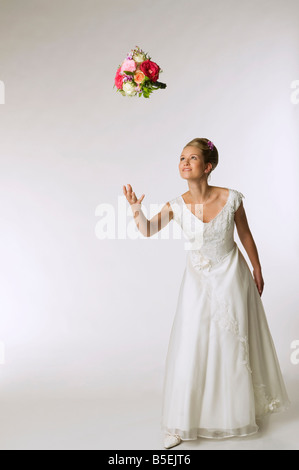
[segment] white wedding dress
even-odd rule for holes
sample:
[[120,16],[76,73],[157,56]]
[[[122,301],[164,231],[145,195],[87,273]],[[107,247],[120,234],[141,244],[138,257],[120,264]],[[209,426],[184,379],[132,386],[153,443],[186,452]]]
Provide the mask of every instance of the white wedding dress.
[[228,201],[214,219],[207,223],[203,222],[191,212],[181,196],[170,201],[176,222],[180,225],[187,238],[187,260],[178,296],[177,307],[171,332],[166,361],[163,392],[161,428],[166,433],[177,434],[184,440],[195,439],[199,436],[211,438],[219,438],[251,435],[259,430],[255,420],[268,413],[284,410],[290,405],[260,295],[247,263],[234,239],[234,214],[245,196],[237,190],[229,189]]

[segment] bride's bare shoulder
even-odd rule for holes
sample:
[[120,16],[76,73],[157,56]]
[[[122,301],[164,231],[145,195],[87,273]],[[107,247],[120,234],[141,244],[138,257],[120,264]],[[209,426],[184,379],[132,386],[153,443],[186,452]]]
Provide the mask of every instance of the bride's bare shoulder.
[[215,193],[215,197],[221,199],[223,199],[225,201],[227,199],[229,192],[230,189],[226,187],[220,187],[214,186],[212,187]]
[[229,188],[225,187],[212,186],[212,188],[216,191],[223,192],[224,194],[228,192]]
[[[214,194],[213,200],[215,199],[226,200],[227,197],[229,192],[229,188],[223,187],[213,186],[209,186],[211,187]],[[181,195],[185,201],[189,201],[191,200],[189,190]]]

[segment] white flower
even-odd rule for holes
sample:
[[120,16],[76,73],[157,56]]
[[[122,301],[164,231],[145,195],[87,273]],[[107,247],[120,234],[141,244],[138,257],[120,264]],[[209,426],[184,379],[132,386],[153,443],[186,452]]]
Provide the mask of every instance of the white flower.
[[136,88],[134,84],[132,82],[128,81],[123,84],[123,90],[126,94],[127,95],[132,96],[136,95]]
[[277,409],[278,408],[280,403],[278,399],[274,399],[270,402],[269,406],[269,410],[273,411]]
[[145,59],[145,55],[141,53],[136,52],[133,56],[133,60],[137,63],[142,63]]
[[201,252],[196,250],[190,251],[191,254],[192,264],[193,265],[195,269],[199,269],[200,270],[206,268],[209,270],[210,270],[212,263],[211,265],[211,260],[203,256]]

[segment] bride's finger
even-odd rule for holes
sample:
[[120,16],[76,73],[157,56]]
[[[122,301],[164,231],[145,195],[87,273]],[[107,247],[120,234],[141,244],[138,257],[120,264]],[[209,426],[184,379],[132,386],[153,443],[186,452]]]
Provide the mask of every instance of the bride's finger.
[[141,204],[144,197],[144,195],[136,201],[138,202],[136,203]]

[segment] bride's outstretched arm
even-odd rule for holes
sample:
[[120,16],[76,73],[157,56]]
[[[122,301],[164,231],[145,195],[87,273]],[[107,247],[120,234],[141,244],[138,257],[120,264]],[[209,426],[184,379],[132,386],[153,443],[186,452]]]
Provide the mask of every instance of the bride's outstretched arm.
[[141,203],[145,196],[144,193],[138,200],[132,189],[131,185],[128,184],[128,189],[123,185],[123,192],[131,206],[133,212],[133,216],[138,229],[144,237],[149,237],[154,235],[167,225],[173,217],[173,213],[170,205],[168,202],[164,205],[159,213],[152,217],[149,221],[145,216],[142,210]]

